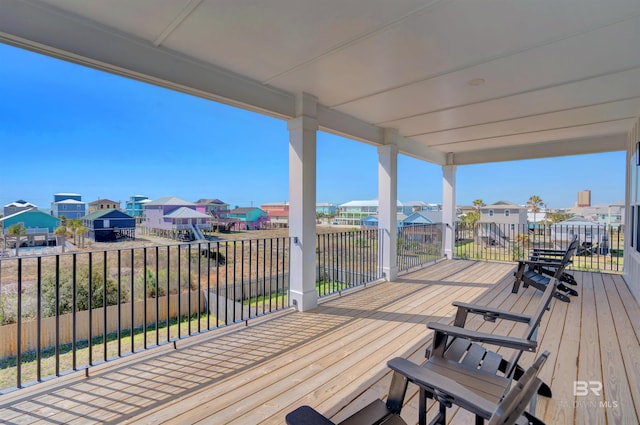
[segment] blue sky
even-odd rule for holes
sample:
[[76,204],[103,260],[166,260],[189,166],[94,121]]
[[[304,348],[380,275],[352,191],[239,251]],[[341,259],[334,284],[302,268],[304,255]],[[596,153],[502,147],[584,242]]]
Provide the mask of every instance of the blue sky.
[[[101,197],[124,202],[130,195],[141,194],[154,198],[171,195],[190,200],[217,197],[232,205],[247,206],[288,200],[288,132],[283,121],[153,86],[0,44],[0,206],[21,198],[47,209],[55,192],[78,192],[87,203]],[[532,195],[538,195],[552,208],[570,207],[576,202],[578,190],[592,189],[592,203],[613,203],[624,199],[624,152],[465,166],[457,167],[457,204],[466,205],[479,198],[490,204],[501,199],[523,204]],[[317,147],[317,202],[341,203],[355,199],[377,198],[377,151],[375,147],[325,133],[319,133]],[[399,159],[398,196],[401,201],[442,202],[442,167],[401,155]]]

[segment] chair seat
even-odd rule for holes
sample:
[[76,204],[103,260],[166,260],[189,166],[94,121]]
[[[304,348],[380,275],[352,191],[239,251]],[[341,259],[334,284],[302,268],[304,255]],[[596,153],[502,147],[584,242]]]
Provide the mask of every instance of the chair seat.
[[[423,365],[423,367],[457,382],[476,394],[486,401],[486,405],[481,407],[490,414],[502,398],[510,385],[511,379],[506,378],[487,371],[461,363],[443,358],[437,357],[433,357],[428,362]],[[480,413],[475,411],[472,413]]]

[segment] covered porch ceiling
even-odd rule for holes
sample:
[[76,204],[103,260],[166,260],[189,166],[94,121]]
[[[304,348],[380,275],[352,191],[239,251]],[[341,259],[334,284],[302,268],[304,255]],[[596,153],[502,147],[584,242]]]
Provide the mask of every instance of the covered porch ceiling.
[[385,127],[399,130],[399,152],[439,164],[461,164],[625,150],[626,137],[640,113],[640,0],[317,0],[0,0],[0,41],[284,119],[296,116],[296,95],[305,92],[317,97],[320,129],[372,144],[383,144]]

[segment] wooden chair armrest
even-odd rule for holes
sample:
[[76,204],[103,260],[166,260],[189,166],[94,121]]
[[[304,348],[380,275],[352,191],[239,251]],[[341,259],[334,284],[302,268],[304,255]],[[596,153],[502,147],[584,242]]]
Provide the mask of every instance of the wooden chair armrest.
[[[537,348],[537,341],[521,338],[480,332],[454,326],[441,324],[436,322],[431,322],[426,326],[436,332],[442,334],[452,337],[462,338],[471,341],[489,344],[524,351],[535,352]],[[439,339],[435,335],[434,340]]]
[[486,320],[494,321],[496,319],[500,319],[509,320],[517,322],[527,323],[531,321],[531,316],[490,307],[474,304],[455,301],[452,305],[469,313],[483,315]]
[[387,364],[389,368],[406,377],[408,381],[412,382],[430,392],[433,392],[440,401],[454,400],[455,404],[465,409],[475,411],[481,411],[483,417],[489,418],[495,408],[495,404],[481,397],[455,381],[416,364],[404,358],[397,357],[390,360]]

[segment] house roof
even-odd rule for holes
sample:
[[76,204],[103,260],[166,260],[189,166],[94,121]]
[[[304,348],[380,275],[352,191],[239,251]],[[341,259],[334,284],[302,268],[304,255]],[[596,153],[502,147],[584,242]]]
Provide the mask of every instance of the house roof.
[[59,221],[59,218],[52,216],[51,215],[41,211],[32,209],[30,210],[23,210],[13,214],[0,218],[0,222],[4,221],[8,219],[16,217],[22,215],[27,215],[25,216],[36,214],[45,216],[57,220],[55,221]]
[[406,222],[423,221],[423,220],[427,222],[428,223],[433,223],[433,221],[427,216],[429,215],[433,215],[433,213],[429,214],[429,212],[425,211],[417,211],[408,216],[404,221]]
[[106,209],[102,210],[99,210],[86,215],[81,219],[88,220],[93,220],[103,218],[127,218],[134,219],[131,216],[119,210],[115,209]]
[[71,199],[67,199],[60,201],[54,203],[58,204],[85,204],[85,202]]
[[563,226],[569,225],[578,226],[582,225],[585,226],[603,226],[603,225],[597,222],[589,220],[584,217],[580,216],[575,216],[571,218],[561,222],[555,223],[554,226],[556,225]]
[[89,203],[90,206],[101,204],[99,203],[117,204],[119,205],[120,203],[119,201],[115,201],[108,199],[99,199]]
[[494,203],[489,205],[488,205],[482,208],[493,207],[501,207],[513,209],[526,209],[526,207],[521,205],[516,204],[508,201],[498,201]]
[[169,213],[164,215],[164,217],[169,218],[186,218],[190,219],[197,218],[206,218],[208,219],[212,218],[208,215],[187,207],[181,207]]
[[167,197],[162,197],[147,203],[146,202],[146,206],[195,206],[196,204],[177,197],[171,196],[165,196]]
[[26,201],[22,200],[17,200],[15,201],[7,204],[3,207],[12,207],[10,206],[19,207],[30,207],[37,208],[37,206],[36,205]]
[[60,193],[55,193],[54,196],[81,196],[81,194],[75,193],[59,192]]
[[255,207],[242,207],[240,208],[236,208],[230,211],[229,210],[229,214],[246,214],[251,211],[256,210],[260,210],[264,212],[264,211],[259,208]]
[[226,203],[216,198],[202,198],[204,199],[200,199],[195,202],[197,204],[203,204],[207,205],[209,204],[222,205],[226,205]]

